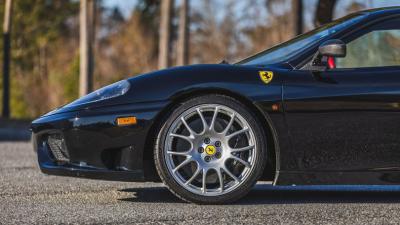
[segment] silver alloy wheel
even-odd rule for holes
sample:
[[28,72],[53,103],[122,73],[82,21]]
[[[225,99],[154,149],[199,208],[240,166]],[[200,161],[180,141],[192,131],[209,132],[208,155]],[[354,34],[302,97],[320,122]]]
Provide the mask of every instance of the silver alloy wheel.
[[[187,110],[178,117],[172,124],[168,131],[164,148],[164,155],[169,172],[178,183],[187,190],[193,193],[204,196],[219,196],[230,192],[236,189],[248,178],[255,166],[255,162],[257,151],[257,147],[253,131],[245,119],[236,111],[226,106],[214,104],[206,104],[194,107]],[[175,144],[178,140],[189,144],[187,149],[179,149],[179,145]],[[191,127],[197,119],[201,125],[201,129],[197,128],[197,130]]]

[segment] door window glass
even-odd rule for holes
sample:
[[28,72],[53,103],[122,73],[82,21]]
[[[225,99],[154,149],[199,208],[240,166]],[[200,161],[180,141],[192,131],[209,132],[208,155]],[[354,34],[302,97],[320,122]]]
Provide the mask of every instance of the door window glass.
[[336,59],[336,68],[356,68],[375,67],[396,66],[400,66],[400,30],[396,29],[391,30],[381,30],[373,31],[362,36],[354,40],[347,44],[347,54],[345,58],[340,58]]

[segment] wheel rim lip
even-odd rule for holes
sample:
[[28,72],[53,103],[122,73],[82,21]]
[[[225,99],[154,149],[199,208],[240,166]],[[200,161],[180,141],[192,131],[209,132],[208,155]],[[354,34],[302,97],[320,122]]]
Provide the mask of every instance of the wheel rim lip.
[[[168,129],[163,151],[164,158],[168,169],[168,172],[179,185],[188,191],[195,194],[203,196],[220,196],[232,192],[245,183],[255,167],[255,161],[257,157],[257,150],[258,146],[256,142],[253,130],[248,123],[239,112],[229,107],[219,104],[199,104],[201,105],[194,106],[186,110],[177,117]],[[173,130],[177,130],[183,125],[180,120],[181,117],[185,118],[189,115],[193,116],[197,113],[196,109],[204,109],[203,113],[207,111],[206,109],[216,108],[217,106],[220,109],[219,114],[222,111],[233,113],[235,114],[235,122],[239,121],[242,128],[246,127],[249,129],[246,133],[247,140],[249,145],[254,145],[246,161],[250,164],[250,168],[244,167],[237,178],[241,180],[239,182],[231,181],[227,184],[234,182],[234,184],[226,188],[225,189],[226,184],[225,184],[222,192],[219,187],[211,189],[206,188],[206,192],[203,192],[202,188],[189,183],[190,184],[185,184],[188,179],[184,179],[179,172],[180,171],[173,172],[176,166],[173,160],[173,156],[167,153],[171,145],[174,138],[169,136]],[[201,157],[193,160],[196,162],[196,171],[200,166],[207,169],[207,175],[212,170],[216,170],[212,163],[206,163],[202,161]],[[193,142],[189,142],[193,151],[195,151],[196,146],[193,145]],[[203,130],[200,135],[205,135],[209,132]],[[201,172],[195,177],[198,177],[203,173]]]

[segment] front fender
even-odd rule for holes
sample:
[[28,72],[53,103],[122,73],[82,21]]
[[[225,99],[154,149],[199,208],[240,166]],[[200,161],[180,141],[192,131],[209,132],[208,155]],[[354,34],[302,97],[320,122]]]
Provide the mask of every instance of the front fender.
[[159,71],[149,74],[129,79],[132,85],[132,91],[126,96],[135,102],[139,102],[160,101],[171,100],[175,97],[183,94],[201,90],[208,90],[212,89],[229,91],[245,97],[253,101],[262,101],[267,100],[276,102],[281,100],[281,90],[282,82],[278,73],[274,77],[270,83],[266,84],[260,79],[259,72],[264,69],[256,67],[229,65],[197,65],[193,66],[179,67],[166,70]]

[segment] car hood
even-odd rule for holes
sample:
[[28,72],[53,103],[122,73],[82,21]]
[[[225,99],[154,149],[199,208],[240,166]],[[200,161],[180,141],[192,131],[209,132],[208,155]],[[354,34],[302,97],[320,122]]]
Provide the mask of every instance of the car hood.
[[84,110],[101,107],[106,107],[116,105],[160,101],[166,101],[172,98],[180,92],[195,88],[207,88],[212,87],[230,89],[230,85],[235,84],[247,85],[256,82],[261,84],[258,74],[260,70],[276,70],[283,69],[282,66],[276,66],[260,67],[224,64],[212,64],[208,65],[196,65],[177,67],[156,71],[126,79],[131,83],[131,88],[125,95],[97,102],[91,102],[74,106],[64,106],[56,109],[42,116],[43,117],[60,113]]

